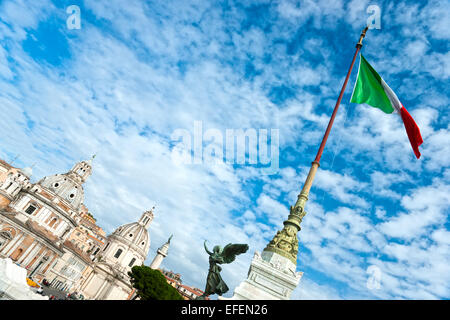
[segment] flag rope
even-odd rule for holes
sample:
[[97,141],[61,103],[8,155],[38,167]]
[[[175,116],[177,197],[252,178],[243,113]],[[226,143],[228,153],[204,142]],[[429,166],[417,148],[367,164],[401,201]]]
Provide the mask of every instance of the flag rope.
[[[339,139],[336,145],[331,163],[330,170],[334,169],[333,168],[335,159],[341,144],[342,140],[342,132],[339,136]],[[349,110],[348,111],[345,107],[345,112],[344,121],[342,125],[343,126],[345,126],[346,123],[348,118]],[[323,193],[322,198],[320,202],[317,203],[322,206],[325,196],[326,190],[324,190]]]

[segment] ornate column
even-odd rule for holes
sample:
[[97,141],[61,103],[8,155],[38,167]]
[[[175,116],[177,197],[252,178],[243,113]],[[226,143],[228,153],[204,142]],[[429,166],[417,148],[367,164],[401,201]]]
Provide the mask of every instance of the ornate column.
[[172,240],[172,235],[171,235],[166,243],[161,246],[157,251],[157,254],[150,265],[150,268],[154,269],[158,269],[164,258],[168,255],[168,251],[170,244],[171,238]]
[[[247,279],[242,282],[234,291],[233,300],[289,300],[292,292],[297,286],[304,272],[296,272],[298,248],[298,243],[297,232],[301,229],[300,224],[306,213],[303,209],[304,201],[297,201],[296,205],[290,208],[290,212],[288,219],[283,222],[284,226],[282,230],[277,232],[273,239],[269,242],[261,254],[256,251],[251,263]],[[307,193],[300,193],[299,200],[307,197]],[[219,299],[227,299],[219,297]]]
[[261,255],[256,251],[251,264],[247,279],[242,282],[235,290],[234,295],[231,299],[249,299],[253,300],[260,299],[266,300],[271,299],[289,299],[292,292],[298,284],[303,272],[296,272],[297,257],[298,251],[298,243],[297,234],[301,229],[300,225],[306,213],[304,209],[317,170],[320,165],[320,160],[335,118],[357,55],[362,46],[362,41],[369,27],[366,27],[361,34],[351,63],[329,122],[315,159],[312,163],[307,177],[303,187],[299,195],[295,205],[290,207],[290,213],[287,220],[283,222],[284,226],[267,245]]

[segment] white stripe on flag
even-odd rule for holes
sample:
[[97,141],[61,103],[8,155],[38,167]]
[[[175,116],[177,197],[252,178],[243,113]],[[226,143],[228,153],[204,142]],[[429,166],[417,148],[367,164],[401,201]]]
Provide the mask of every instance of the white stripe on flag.
[[383,79],[381,77],[381,83],[384,90],[394,109],[395,110],[396,110],[399,114],[402,107],[403,107],[401,103],[396,95]]

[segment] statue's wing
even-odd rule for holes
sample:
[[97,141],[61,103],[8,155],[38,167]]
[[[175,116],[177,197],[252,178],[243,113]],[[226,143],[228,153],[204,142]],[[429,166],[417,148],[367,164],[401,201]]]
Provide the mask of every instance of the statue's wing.
[[240,254],[245,253],[248,249],[249,248],[247,244],[233,244],[229,243],[224,247],[222,251],[222,256],[225,264],[226,263],[230,263],[234,261],[236,256]]

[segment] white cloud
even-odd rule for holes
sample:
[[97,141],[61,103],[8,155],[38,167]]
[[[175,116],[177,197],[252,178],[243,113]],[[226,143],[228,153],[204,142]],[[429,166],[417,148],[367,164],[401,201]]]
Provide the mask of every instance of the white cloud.
[[402,205],[408,212],[400,214],[381,224],[380,229],[382,232],[391,237],[409,239],[418,237],[429,233],[429,226],[444,223],[446,218],[445,211],[449,207],[450,201],[450,185],[439,182],[433,185],[416,189],[412,195],[404,195],[401,201]]
[[368,207],[368,203],[362,198],[356,195],[360,191],[365,188],[367,184],[356,180],[347,174],[341,175],[337,173],[323,169],[316,174],[315,183],[316,187],[325,190],[330,196],[335,198],[344,203],[345,203],[363,207]]

